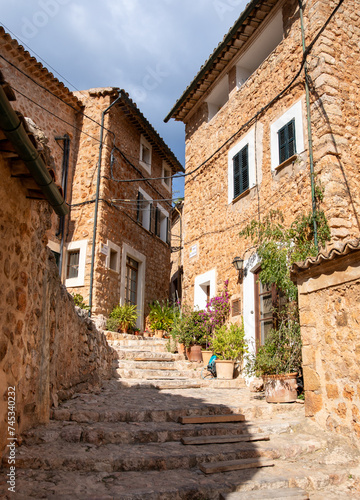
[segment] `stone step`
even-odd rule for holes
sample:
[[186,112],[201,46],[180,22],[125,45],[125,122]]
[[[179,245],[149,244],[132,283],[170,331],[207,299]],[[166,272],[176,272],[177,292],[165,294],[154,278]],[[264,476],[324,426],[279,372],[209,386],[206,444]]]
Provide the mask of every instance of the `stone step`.
[[116,342],[123,342],[121,341],[117,341],[114,343],[109,345],[117,352],[128,351],[128,350],[132,351],[136,350],[140,353],[164,353],[168,352],[165,346],[157,345],[142,345],[138,343],[133,344],[129,345],[128,343],[131,341],[122,341],[127,343],[128,344],[126,345],[120,345]]
[[[196,408],[190,406],[186,407],[182,406],[180,400],[178,403],[174,402],[166,409],[162,409],[158,403],[156,397],[157,391],[153,391],[155,396],[149,400],[144,400],[144,407],[129,407],[125,404],[118,406],[114,397],[112,400],[115,404],[111,406],[111,395],[109,397],[108,406],[99,401],[98,407],[90,402],[82,404],[75,401],[63,404],[61,408],[52,410],[51,419],[58,421],[69,421],[81,423],[110,422],[135,422],[139,423],[144,422],[174,422],[178,423],[179,417],[190,415],[210,415],[223,414],[225,410],[223,406],[210,405],[206,405]],[[139,389],[140,398],[144,389]],[[229,409],[228,413],[233,413]],[[144,388],[148,391],[150,389]],[[132,397],[134,395],[132,390]]]
[[153,338],[149,339],[140,340],[134,339],[123,339],[108,341],[109,345],[113,347],[129,347],[138,348],[138,347],[142,349],[150,347],[157,347],[160,349],[166,347],[168,341],[161,339],[154,339]]
[[176,378],[172,378],[164,379],[159,378],[150,379],[149,377],[145,379],[122,378],[117,381],[125,388],[134,388],[132,389],[141,388],[151,388],[159,390],[172,389],[192,389],[201,387],[201,381],[197,378],[190,379],[186,378],[181,379],[180,377]]
[[294,488],[286,488],[270,490],[261,490],[249,492],[236,492],[225,494],[220,494],[220,500],[278,500],[282,499],[297,500],[309,500],[309,495],[306,491],[301,488],[296,487]]
[[126,444],[177,441],[188,438],[202,438],[218,436],[234,436],[268,434],[276,435],[290,432],[291,426],[297,425],[296,421],[290,423],[286,421],[280,422],[264,421],[257,424],[248,423],[206,424],[188,424],[184,426],[178,423],[172,422],[100,422],[87,424],[68,421],[50,421],[49,424],[32,429],[23,434],[24,444],[29,445],[45,443],[54,443],[61,440],[74,443],[78,442],[91,443],[96,445],[113,444]]
[[114,372],[122,379],[144,379],[148,380],[165,379],[181,380],[194,379],[200,379],[200,372],[196,371],[187,370],[183,370],[179,371],[174,368],[169,370],[163,369],[149,369],[115,368]]
[[238,377],[238,378],[230,380],[218,379],[217,378],[211,379],[202,379],[201,377],[201,385],[202,387],[206,387],[210,389],[232,389],[245,388],[246,384],[243,378],[242,377]]
[[130,349],[117,349],[116,353],[119,360],[124,360],[141,361],[139,360],[148,361],[152,360],[155,361],[174,361],[183,359],[180,355],[167,352],[159,352],[155,350],[157,349],[152,350]]
[[194,363],[182,360],[170,359],[157,359],[153,360],[151,359],[140,360],[142,359],[124,359],[115,361],[117,362],[116,368],[143,369],[164,369],[168,370],[173,369],[179,370],[194,371],[198,371],[200,375],[202,367],[199,363]]
[[[187,500],[194,499],[219,500],[220,494],[225,498],[233,492],[243,492],[246,499],[251,497],[245,495],[261,491],[265,495],[270,491],[295,487],[302,488],[310,493],[310,498],[326,500],[333,499],[340,500],[359,497],[356,492],[352,495],[341,490],[339,483],[347,481],[348,471],[346,467],[338,467],[335,475],[333,466],[308,466],[303,462],[296,464],[278,460],[273,468],[247,470],[215,474],[207,476],[195,469],[162,470],[152,471],[98,472],[86,473],[75,470],[56,470],[49,471],[16,469],[16,493],[8,497],[17,500],[25,500],[43,498],[50,498],[56,500],[134,500]],[[7,498],[6,471],[0,472],[0,498]]]
[[[287,437],[279,435],[269,442],[221,444],[204,446],[185,446],[178,442],[153,443],[147,444],[127,445],[108,444],[99,447],[88,443],[78,443],[58,442],[56,448],[50,443],[30,446],[21,446],[16,452],[16,470],[26,468],[49,470],[64,470],[71,471],[75,470],[87,472],[94,471],[112,472],[117,471],[166,470],[199,467],[199,464],[248,459],[266,459],[271,460],[292,458],[292,460],[312,454],[322,447],[322,443],[309,436],[301,436],[297,443],[293,444]],[[3,466],[8,468],[8,459],[4,457]]]

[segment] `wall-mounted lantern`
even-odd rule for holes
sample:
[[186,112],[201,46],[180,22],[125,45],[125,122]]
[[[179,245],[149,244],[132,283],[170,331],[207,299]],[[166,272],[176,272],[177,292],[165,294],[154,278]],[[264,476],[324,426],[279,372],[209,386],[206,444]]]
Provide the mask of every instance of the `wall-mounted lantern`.
[[234,267],[238,273],[239,280],[241,280],[243,277],[243,266],[244,260],[237,256],[237,257],[234,258],[232,263]]

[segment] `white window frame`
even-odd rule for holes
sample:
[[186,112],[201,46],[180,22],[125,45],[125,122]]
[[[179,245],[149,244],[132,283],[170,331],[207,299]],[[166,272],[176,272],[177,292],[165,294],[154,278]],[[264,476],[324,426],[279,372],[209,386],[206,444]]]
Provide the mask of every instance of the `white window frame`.
[[88,240],[81,240],[69,242],[66,246],[65,272],[65,278],[67,274],[68,257],[69,251],[76,250],[80,250],[79,261],[79,275],[75,278],[65,279],[65,287],[79,287],[84,286],[85,282],[85,271],[87,248]]
[[201,310],[205,309],[207,302],[207,294],[204,287],[210,286],[210,298],[214,297],[216,293],[216,269],[213,269],[201,275],[195,276],[194,293],[194,307]]
[[[153,202],[153,200],[140,186],[139,188],[139,192],[143,195],[143,199],[141,204],[140,205],[140,221],[143,228],[149,231],[150,231],[151,225],[151,212],[150,207]],[[144,204],[147,202],[147,205]]]
[[169,219],[169,213],[159,205],[157,205],[157,207],[160,211],[162,215],[162,216],[158,222],[159,224],[160,222],[160,239],[166,243],[167,241],[167,222]]
[[279,165],[279,144],[278,133],[280,129],[293,119],[295,120],[295,130],[296,152],[297,155],[303,152],[305,148],[304,143],[303,114],[303,105],[302,100],[299,100],[284,113],[270,126],[271,144],[271,170],[274,172]]
[[[170,193],[172,190],[172,178],[171,176],[172,174],[170,166],[164,161],[163,160],[162,167],[162,184]],[[168,176],[168,180],[169,184],[167,184],[164,178]],[[169,172],[169,176],[166,175],[166,170],[170,171]]]
[[[152,147],[150,143],[146,140],[144,136],[141,136],[140,141],[140,151],[139,162],[142,167],[150,174],[151,173],[152,153]],[[150,161],[151,162],[147,163],[142,160],[142,148],[143,146],[149,149],[150,153]]]
[[145,329],[144,328],[144,317],[145,287],[146,256],[144,255],[128,245],[124,243],[122,248],[121,267],[121,274],[120,297],[120,304],[124,304],[126,295],[126,268],[127,256],[135,260],[139,263],[138,274],[137,298],[136,296],[137,307],[138,317],[136,326],[141,330]]
[[249,171],[249,189],[253,188],[256,184],[256,175],[255,152],[255,131],[254,127],[251,131],[232,148],[228,151],[228,203],[231,204],[234,199],[234,179],[233,162],[233,158],[248,144],[248,151],[249,159],[248,157]]
[[[111,270],[118,273],[120,272],[120,253],[121,251],[119,246],[113,243],[109,240],[107,240],[107,246],[109,247],[109,251],[105,262],[106,267]],[[110,268],[111,256],[111,250],[115,251],[117,255],[116,256],[116,264],[115,269]]]

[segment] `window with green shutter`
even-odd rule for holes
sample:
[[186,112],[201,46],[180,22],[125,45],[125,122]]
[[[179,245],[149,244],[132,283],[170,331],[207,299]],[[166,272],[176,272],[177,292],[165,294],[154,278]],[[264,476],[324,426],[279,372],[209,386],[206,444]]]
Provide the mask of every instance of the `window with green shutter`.
[[249,157],[248,144],[238,152],[233,158],[234,189],[233,199],[234,199],[244,192],[249,188]]
[[295,126],[295,119],[294,118],[278,131],[279,147],[279,163],[281,164],[289,158],[296,154]]

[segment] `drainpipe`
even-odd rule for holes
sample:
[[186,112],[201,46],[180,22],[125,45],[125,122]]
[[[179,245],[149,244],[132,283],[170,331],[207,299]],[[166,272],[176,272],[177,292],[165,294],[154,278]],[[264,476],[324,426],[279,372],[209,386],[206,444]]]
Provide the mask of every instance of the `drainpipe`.
[[60,216],[66,215],[69,211],[68,207],[39,153],[30,140],[24,127],[11,105],[1,85],[0,86],[0,126],[8,140],[12,143],[16,152],[26,166],[33,178],[40,188],[46,199],[53,208],[56,214]]
[[104,124],[105,115],[110,109],[114,105],[121,99],[121,93],[102,113],[100,132],[100,137],[99,154],[98,165],[97,180],[95,201],[94,218],[94,222],[92,244],[91,264],[90,279],[89,307],[89,315],[90,317],[92,312],[93,292],[94,271],[95,255],[95,247],[97,227],[99,197],[101,176],[101,165],[103,144]]
[[312,203],[313,223],[314,233],[314,243],[318,251],[319,250],[317,233],[316,210],[315,183],[314,173],[313,150],[311,122],[310,97],[309,83],[309,79],[306,59],[307,53],[306,55],[305,35],[303,17],[303,7],[302,0],[298,0],[299,4],[301,27],[302,42],[303,54],[305,60],[304,63],[305,85],[306,95],[307,121],[308,141],[309,148],[310,170],[311,189]]
[[[66,135],[59,137],[55,137],[55,141],[63,141],[64,145],[63,153],[62,172],[62,186],[64,197],[66,202],[67,185],[68,177],[69,155],[70,149],[70,138],[68,134],[64,134]],[[61,234],[60,252],[59,265],[59,274],[61,279],[62,274],[63,256],[64,252],[65,228],[65,215],[60,217],[59,229],[57,235]]]

